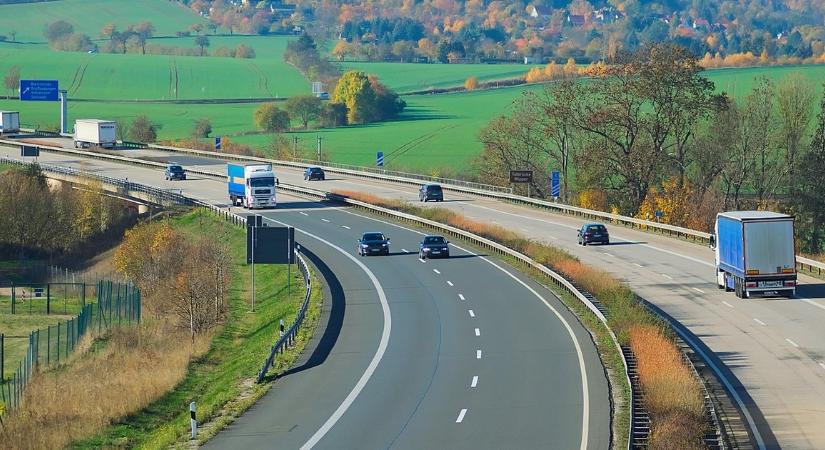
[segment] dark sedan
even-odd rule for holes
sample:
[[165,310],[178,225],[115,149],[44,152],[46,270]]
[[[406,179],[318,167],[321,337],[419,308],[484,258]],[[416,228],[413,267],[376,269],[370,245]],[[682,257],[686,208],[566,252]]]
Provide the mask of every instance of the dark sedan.
[[423,259],[440,257],[449,258],[449,242],[443,236],[431,235],[429,236],[425,236],[419,245],[419,258]]
[[585,246],[591,243],[609,244],[609,234],[606,228],[603,224],[594,223],[592,224],[586,224],[578,230],[578,244]]
[[358,246],[357,251],[360,256],[373,255],[389,255],[390,249],[390,239],[379,232],[365,232],[358,241]]
[[321,181],[325,180],[325,174],[322,168],[318,167],[310,167],[305,170],[304,175],[304,181],[321,180]]

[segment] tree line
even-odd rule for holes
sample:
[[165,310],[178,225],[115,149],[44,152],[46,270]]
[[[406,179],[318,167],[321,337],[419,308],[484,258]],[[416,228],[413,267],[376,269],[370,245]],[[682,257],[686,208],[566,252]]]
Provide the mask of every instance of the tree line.
[[820,173],[825,169],[825,115],[821,112],[813,125],[814,91],[813,83],[798,75],[788,77],[778,85],[763,76],[757,79],[751,91],[740,100],[716,91],[714,84],[700,74],[703,69],[690,51],[673,44],[655,44],[621,56],[617,64],[604,67],[602,74],[585,81],[564,78],[546,86],[542,92],[527,93],[515,103],[510,114],[495,118],[479,134],[485,149],[475,162],[482,179],[506,186],[509,169],[532,169],[536,176],[530,190],[537,196],[548,198],[550,169],[561,171],[562,202],[654,220],[658,211],[663,222],[709,231],[717,211],[748,208],[780,210],[797,215],[797,229],[803,251],[821,252],[825,235],[825,201]]
[[101,236],[115,230],[129,217],[122,202],[103,195],[99,184],[91,183],[81,189],[50,189],[44,176],[37,165],[31,165],[24,168],[13,168],[0,174],[0,257],[25,259],[44,258],[70,258],[79,254],[87,254]]

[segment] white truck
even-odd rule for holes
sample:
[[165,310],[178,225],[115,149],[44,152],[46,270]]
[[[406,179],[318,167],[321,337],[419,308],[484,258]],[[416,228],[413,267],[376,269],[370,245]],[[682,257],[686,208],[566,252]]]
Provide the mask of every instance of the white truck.
[[277,180],[270,164],[235,164],[229,163],[227,167],[228,183],[228,194],[232,205],[241,205],[246,208],[276,208],[276,190]]
[[795,259],[794,230],[794,216],[767,211],[731,211],[717,214],[715,233],[710,244],[715,250],[717,281],[718,288],[727,291],[734,291],[739,298],[747,298],[758,295],[763,296],[779,296],[792,297],[795,293],[797,277]]
[[16,133],[20,131],[19,112],[5,111],[0,111],[0,134],[7,133]]
[[115,146],[116,142],[116,123],[111,121],[92,119],[77,119],[75,125],[74,144],[75,148],[87,148],[91,146],[97,146],[111,148]]

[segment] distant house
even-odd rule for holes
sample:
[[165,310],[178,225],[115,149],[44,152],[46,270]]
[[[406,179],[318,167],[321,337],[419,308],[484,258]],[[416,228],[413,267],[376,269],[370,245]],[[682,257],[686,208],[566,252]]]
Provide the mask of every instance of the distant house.
[[535,64],[539,64],[542,62],[542,58],[537,56],[524,56],[523,60],[525,65]]
[[568,15],[567,20],[567,21],[572,27],[576,28],[580,28],[584,26],[586,22],[584,16],[580,15]]
[[278,2],[270,2],[269,5],[270,12],[275,16],[279,18],[287,18],[293,15],[296,11],[296,5],[292,4],[286,4]]
[[530,5],[528,8],[529,17],[546,19],[551,17],[553,13],[553,9],[549,7],[541,5]]
[[708,20],[700,18],[701,19],[695,19],[693,23],[693,27],[694,29],[698,29],[703,28],[701,29],[706,29],[710,28],[710,24]]

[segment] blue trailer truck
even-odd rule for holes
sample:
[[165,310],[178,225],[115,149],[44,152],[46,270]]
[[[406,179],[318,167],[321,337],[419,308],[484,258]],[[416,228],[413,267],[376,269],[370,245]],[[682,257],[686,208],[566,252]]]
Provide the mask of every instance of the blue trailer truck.
[[794,218],[788,215],[766,211],[734,211],[717,214],[714,242],[718,289],[734,291],[739,298],[749,298],[753,296],[781,296],[790,297],[795,294],[797,276],[795,266]]
[[277,180],[272,170],[272,164],[231,164],[227,164],[228,183],[228,193],[232,205],[248,208],[274,208],[276,204],[276,188]]

